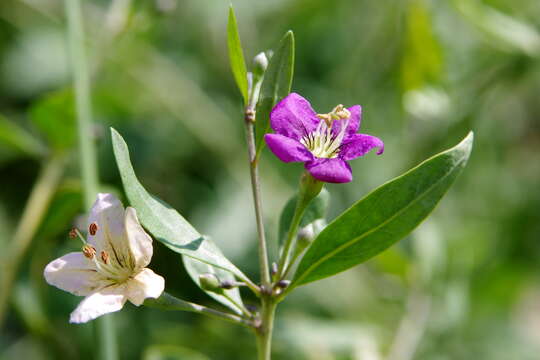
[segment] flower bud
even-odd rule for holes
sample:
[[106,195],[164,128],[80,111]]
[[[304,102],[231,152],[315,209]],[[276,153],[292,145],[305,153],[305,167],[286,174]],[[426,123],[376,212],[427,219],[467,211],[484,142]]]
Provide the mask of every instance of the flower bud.
[[214,274],[208,273],[206,274],[199,275],[199,279],[200,285],[203,290],[213,292],[219,294],[223,293],[224,290],[220,287],[220,281]]
[[231,289],[235,287],[236,285],[234,281],[230,280],[227,279],[220,282],[220,288],[225,289]]
[[262,52],[260,53],[254,57],[253,62],[253,72],[255,77],[257,78],[262,76],[266,70],[268,66],[268,60],[266,54]]
[[271,275],[273,278],[276,274],[277,276],[278,270],[278,264],[275,262],[273,262],[271,266]]
[[276,284],[279,288],[283,289],[287,288],[290,285],[291,281],[289,280],[281,280]]

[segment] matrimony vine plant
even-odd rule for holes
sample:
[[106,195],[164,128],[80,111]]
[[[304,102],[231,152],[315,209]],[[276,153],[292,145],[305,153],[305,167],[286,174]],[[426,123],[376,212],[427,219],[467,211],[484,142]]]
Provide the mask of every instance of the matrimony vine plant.
[[[62,256],[48,264],[44,272],[45,279],[50,284],[84,298],[71,315],[70,322],[83,323],[121,309],[126,302],[168,310],[191,311],[241,325],[253,330],[257,341],[258,359],[265,360],[271,359],[271,344],[276,306],[298,287],[340,273],[377,255],[407,235],[428,216],[465,166],[472,148],[473,138],[472,132],[456,146],[432,157],[400,176],[378,187],[329,223],[325,217],[330,195],[324,188],[325,183],[346,183],[352,180],[352,171],[348,161],[365,155],[375,149],[378,156],[384,152],[384,141],[374,136],[358,133],[362,116],[361,106],[338,105],[328,113],[316,113],[307,99],[291,91],[294,62],[294,35],[288,31],[274,50],[255,56],[251,72],[247,71],[234,13],[230,7],[227,31],[229,54],[232,71],[244,103],[243,120],[246,132],[247,148],[257,230],[260,280],[251,279],[225,257],[213,241],[200,233],[174,209],[148,192],[138,180],[131,163],[127,145],[119,133],[111,128],[113,150],[129,205],[126,209],[113,194],[98,194],[90,212],[86,229],[73,229],[69,235],[82,241],[82,250]],[[266,242],[259,174],[260,156],[266,146],[282,162],[303,162],[305,170],[300,176],[298,191],[284,207],[279,224],[279,257],[270,260]],[[152,237],[181,255],[187,273],[199,287],[228,310],[210,308],[177,298],[165,292],[168,280],[147,268],[152,258]],[[240,288],[251,291],[259,301],[256,306],[245,306]]]

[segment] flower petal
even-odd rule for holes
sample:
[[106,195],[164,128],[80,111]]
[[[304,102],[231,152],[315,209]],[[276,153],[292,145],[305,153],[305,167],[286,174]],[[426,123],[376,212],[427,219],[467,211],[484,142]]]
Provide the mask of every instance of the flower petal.
[[141,305],[146,298],[158,298],[163,293],[165,281],[163,277],[154,273],[151,269],[145,268],[132,279],[127,282],[127,296],[130,302],[137,306]]
[[149,264],[153,254],[152,239],[145,231],[142,227],[137,217],[136,210],[131,207],[127,207],[125,214],[125,229],[129,243],[129,247],[131,254],[131,258],[133,261],[132,268],[142,269]]
[[356,133],[360,128],[362,109],[360,105],[355,105],[346,109],[351,113],[349,119],[339,120],[335,120],[333,123],[332,130],[335,135],[339,134],[341,128],[344,124],[348,124],[347,125],[346,135],[352,135]]
[[71,314],[70,319],[70,323],[84,323],[94,319],[102,315],[118,311],[123,307],[127,299],[126,294],[126,284],[119,285],[113,285],[106,287],[94,292],[85,298]]
[[270,114],[270,121],[272,129],[279,134],[296,140],[300,140],[305,135],[315,130],[320,120],[308,101],[297,93],[291,93],[281,100],[273,109]]
[[106,284],[105,280],[98,273],[93,262],[88,259],[80,252],[71,252],[49,263],[44,270],[44,276],[47,283],[63,290],[79,296],[85,296]]
[[313,156],[309,150],[303,145],[298,141],[282,135],[276,134],[265,134],[265,140],[267,144],[270,149],[281,161],[286,162],[302,162],[309,161],[313,160]]
[[114,195],[105,193],[99,193],[91,210],[88,221],[88,225],[95,223],[98,225],[95,235],[88,234],[88,243],[92,245],[96,248],[98,255],[103,251],[107,252],[111,260],[116,262],[123,266],[131,262],[130,256],[129,245],[125,230],[124,219],[125,215],[123,205]]
[[383,154],[384,148],[384,143],[378,138],[370,135],[364,134],[355,134],[345,139],[340,148],[339,158],[340,157],[345,160],[350,160],[362,156],[366,154],[370,151],[375,148],[379,148],[377,155]]
[[310,172],[312,176],[321,181],[332,183],[344,183],[352,181],[352,172],[348,163],[338,157],[339,158],[319,158],[305,164],[305,168]]

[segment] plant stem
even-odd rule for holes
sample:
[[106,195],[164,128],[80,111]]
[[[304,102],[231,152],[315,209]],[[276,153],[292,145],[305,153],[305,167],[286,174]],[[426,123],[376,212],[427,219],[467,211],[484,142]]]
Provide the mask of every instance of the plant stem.
[[65,0],[67,18],[68,22],[69,47],[75,90],[80,158],[81,174],[83,183],[85,204],[87,209],[91,207],[98,191],[98,176],[96,154],[93,142],[92,116],[90,98],[90,92],[89,75],[84,44],[85,42],[81,9],[80,0]]
[[149,298],[145,300],[144,305],[147,306],[164,310],[173,310],[194,312],[233,323],[249,327],[253,326],[251,322],[239,316],[223,312],[200,305],[193,303],[184,301],[165,292],[157,299],[153,299]]
[[39,227],[64,172],[66,158],[65,154],[57,154],[50,157],[45,163],[36,181],[26,204],[21,218],[14,233],[12,241],[8,250],[8,256],[5,257],[5,265],[1,273],[0,294],[0,329],[2,324],[3,320],[19,265],[35,234]]
[[271,360],[271,349],[273,329],[274,320],[276,307],[277,305],[271,297],[267,296],[262,298],[261,321],[260,326],[255,329],[256,333],[258,356],[258,360]]
[[[70,55],[75,88],[80,162],[86,209],[90,209],[98,191],[98,172],[95,147],[93,141],[93,132],[90,93],[90,84],[85,47],[85,40],[80,0],[65,0],[66,13],[68,22],[69,51]],[[110,315],[106,315],[96,320],[100,347],[98,358],[106,360],[118,360],[118,354],[114,324]]]
[[298,230],[300,224],[304,213],[307,207],[310,203],[321,191],[323,183],[313,178],[309,173],[305,172],[301,178],[299,191],[294,214],[289,229],[288,233],[280,259],[278,267],[278,272],[277,279],[281,279],[288,273],[288,269],[293,265],[289,261],[290,254],[294,244]]
[[250,165],[250,173],[256,220],[258,236],[258,246],[261,280],[262,285],[267,288],[270,286],[270,277],[267,250],[266,243],[262,210],[262,206],[260,184],[258,173],[258,162],[256,158],[256,152],[254,128],[254,107],[250,105],[246,108],[245,117],[246,136],[248,147],[248,153]]

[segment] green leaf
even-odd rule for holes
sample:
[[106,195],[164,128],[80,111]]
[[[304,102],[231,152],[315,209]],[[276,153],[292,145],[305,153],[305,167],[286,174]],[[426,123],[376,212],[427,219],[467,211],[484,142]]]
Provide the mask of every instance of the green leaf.
[[49,145],[55,149],[65,149],[73,147],[76,143],[76,121],[74,97],[72,92],[64,90],[52,93],[44,97],[34,104],[30,110],[30,119],[45,137]]
[[120,134],[111,128],[113,148],[119,170],[126,194],[132,206],[137,209],[139,219],[144,227],[158,240],[174,251],[208,264],[229,271],[241,279],[246,279],[245,275],[230,262],[210,239],[205,238],[196,230],[173,208],[156,197],[149,194],[140,183],[136,176],[130,160],[128,147]]
[[[234,280],[234,276],[230,272],[211,266],[206,263],[201,262],[187,256],[182,256],[184,265],[191,279],[202,289],[199,279],[199,275],[211,273],[215,275],[220,280]],[[242,314],[241,310],[230,300],[224,296],[210,291],[206,291],[203,289],[208,295],[224,305],[228,307],[240,315]],[[238,304],[243,304],[238,287],[228,290],[223,291]]]
[[35,157],[45,154],[45,148],[35,137],[19,126],[0,115],[0,143],[18,152]]
[[[330,196],[329,192],[323,188],[317,197],[313,199],[306,209],[303,216],[299,227],[302,228],[311,224],[318,220],[324,220],[326,215],[327,209],[329,204]],[[286,204],[280,216],[278,238],[280,247],[283,245],[289,229],[295,211],[297,199],[297,195],[295,195]]]
[[264,146],[263,136],[270,131],[270,125],[269,116],[272,109],[277,102],[290,93],[293,79],[295,50],[294,39],[294,35],[292,31],[288,31],[281,40],[269,61],[268,67],[265,73],[261,89],[260,97],[257,107],[256,135],[257,153],[258,155]]
[[306,253],[299,265],[293,281],[293,286],[301,285],[339,273],[365,261],[377,255],[407,235],[428,216],[467,163],[473,144],[473,133],[471,132],[463,141],[456,146],[429,159],[402,175],[381,186],[356,203],[331,223],[320,233]]
[[231,7],[230,5],[227,29],[227,34],[228,50],[231,69],[238,87],[244,100],[244,104],[248,104],[248,91],[247,72],[238,30],[237,22],[232,5]]

